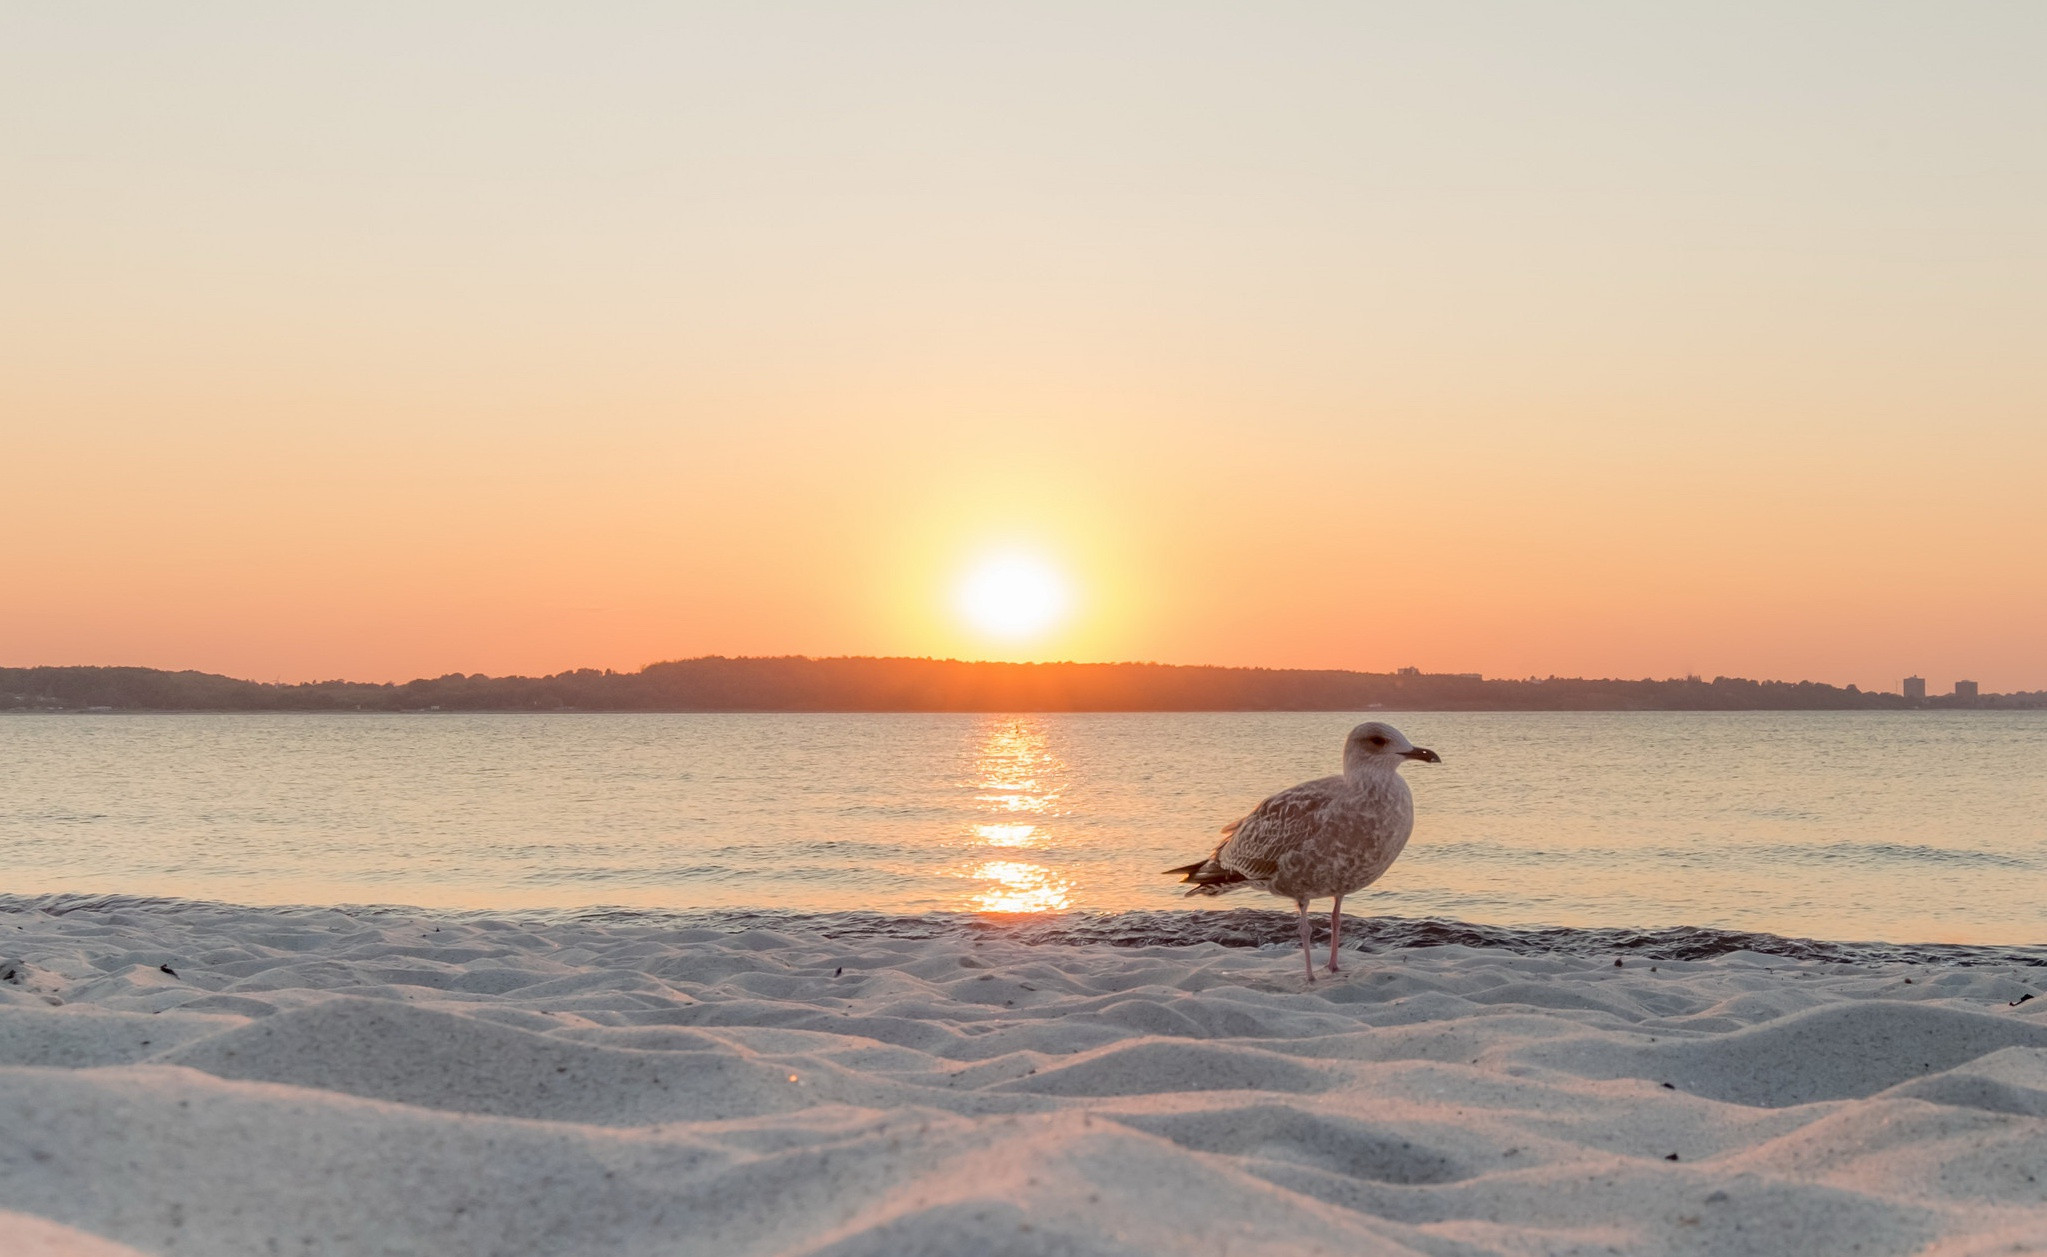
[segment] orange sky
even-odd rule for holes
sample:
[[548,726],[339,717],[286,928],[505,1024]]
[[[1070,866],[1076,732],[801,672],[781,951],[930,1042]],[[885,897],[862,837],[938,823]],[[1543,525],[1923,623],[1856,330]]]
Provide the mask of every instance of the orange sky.
[[[1292,6],[731,6],[723,12],[363,5],[317,15],[252,7],[18,6],[0,21],[0,664],[139,663],[281,680],[548,671],[714,653],[935,654],[1605,675],[1740,674],[1895,687],[1903,674],[2047,689],[2047,354],[2047,80],[2035,72],[2047,11],[2027,6]],[[1020,645],[978,636],[953,611],[953,586],[977,554],[1021,545],[1069,571],[1077,605],[1059,631]]]

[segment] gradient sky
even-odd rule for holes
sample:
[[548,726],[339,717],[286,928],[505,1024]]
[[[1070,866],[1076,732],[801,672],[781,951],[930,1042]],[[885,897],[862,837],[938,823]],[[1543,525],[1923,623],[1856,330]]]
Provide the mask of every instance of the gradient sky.
[[[133,663],[283,680],[618,667],[705,653],[928,654],[1636,676],[1727,673],[1895,687],[1907,671],[2004,690],[2047,685],[2047,5],[1722,2],[1691,4],[0,4],[0,664]],[[1019,648],[979,638],[953,611],[953,586],[975,555],[1006,546],[1042,554],[1071,574],[1076,611],[1061,630]]]

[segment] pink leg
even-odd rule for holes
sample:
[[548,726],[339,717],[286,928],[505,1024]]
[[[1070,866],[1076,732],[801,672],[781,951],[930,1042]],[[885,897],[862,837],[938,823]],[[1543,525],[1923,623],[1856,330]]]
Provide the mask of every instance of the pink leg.
[[1313,983],[1315,978],[1311,944],[1312,938],[1312,924],[1308,912],[1307,900],[1298,901],[1300,938],[1300,943],[1303,953],[1308,983]]
[[1331,931],[1329,949],[1328,971],[1333,975],[1341,972],[1338,963],[1338,950],[1340,939],[1341,911],[1342,897],[1339,893],[1334,900],[1331,917]]

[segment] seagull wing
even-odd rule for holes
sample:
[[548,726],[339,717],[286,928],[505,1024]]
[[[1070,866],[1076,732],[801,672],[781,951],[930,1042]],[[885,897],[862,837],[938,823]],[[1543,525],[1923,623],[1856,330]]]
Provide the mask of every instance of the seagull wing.
[[1301,784],[1269,797],[1244,817],[1224,828],[1225,837],[1213,858],[1221,867],[1254,882],[1266,882],[1274,876],[1282,859],[1298,848],[1322,827],[1324,815],[1338,800],[1344,783],[1342,778],[1332,777]]

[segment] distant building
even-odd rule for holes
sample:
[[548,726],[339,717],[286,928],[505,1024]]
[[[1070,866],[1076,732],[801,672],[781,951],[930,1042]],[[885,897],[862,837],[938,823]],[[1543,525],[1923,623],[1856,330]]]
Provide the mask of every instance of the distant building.
[[1396,675],[1403,676],[1418,676],[1422,675],[1421,670],[1417,667],[1402,667],[1396,670]]
[[1954,697],[1958,700],[1973,702],[1979,698],[1979,687],[1977,682],[1972,680],[1957,680],[1954,684]]
[[1916,676],[1903,678],[1903,696],[1908,699],[1918,700],[1926,698],[1926,683],[1924,678]]

